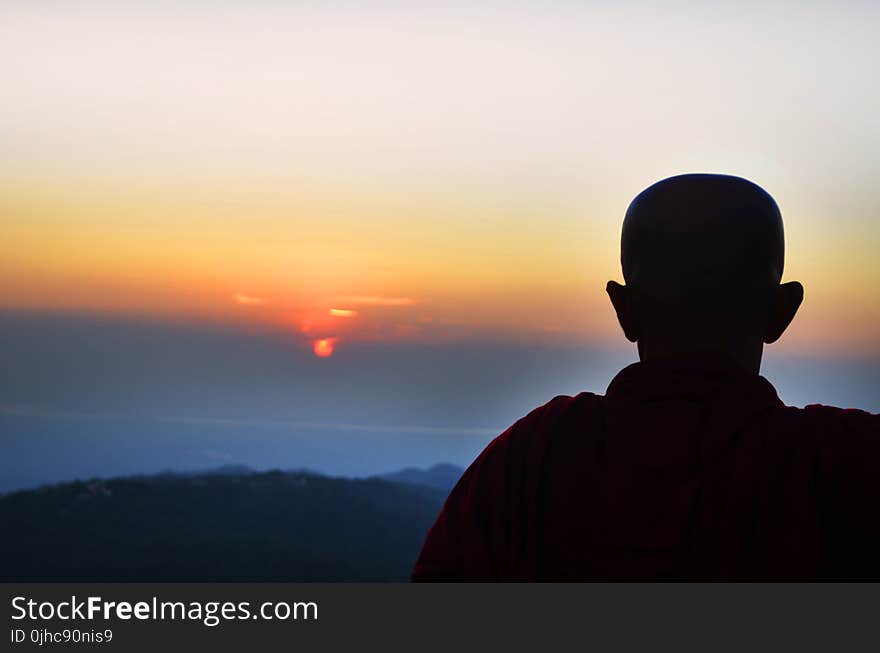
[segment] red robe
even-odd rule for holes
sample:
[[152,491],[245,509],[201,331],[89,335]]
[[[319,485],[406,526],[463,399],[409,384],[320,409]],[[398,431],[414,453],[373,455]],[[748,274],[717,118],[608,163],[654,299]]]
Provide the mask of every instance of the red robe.
[[734,366],[716,360],[711,364],[689,362],[635,363],[616,375],[604,397],[590,393],[557,397],[523,417],[486,447],[455,486],[425,541],[411,577],[416,581],[447,580],[495,581],[732,579],[880,579],[880,415],[815,405],[802,409],[784,406],[767,379],[738,371]]

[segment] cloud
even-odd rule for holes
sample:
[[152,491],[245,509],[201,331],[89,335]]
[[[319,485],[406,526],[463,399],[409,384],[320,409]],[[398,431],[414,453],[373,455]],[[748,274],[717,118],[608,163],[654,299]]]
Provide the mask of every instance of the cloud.
[[342,309],[332,308],[328,311],[331,316],[337,317],[350,318],[356,317],[358,315],[358,311],[349,309]]
[[[506,427],[502,425],[494,427],[456,426],[411,424],[374,424],[301,421],[292,419],[269,419],[258,417],[235,418],[205,415],[153,415],[148,417],[121,413],[80,413],[50,410],[40,410],[29,407],[4,404],[0,406],[0,415],[13,417],[75,419],[102,421],[136,422],[146,420],[167,424],[226,427],[269,427],[276,426],[294,430],[319,430],[349,432],[420,434],[431,435],[493,436],[502,432]],[[203,451],[213,459],[237,462],[229,454],[219,449],[207,449]]]
[[371,295],[359,295],[339,298],[344,303],[359,305],[384,306],[408,306],[416,304],[416,300],[409,297],[394,297]]
[[114,420],[125,419],[121,413],[105,412],[81,412],[71,411],[33,404],[0,404],[0,417],[17,417],[60,420]]
[[208,459],[216,462],[233,463],[238,462],[238,457],[228,452],[215,449],[206,449],[204,452]]
[[241,305],[253,306],[266,304],[267,300],[263,297],[248,295],[241,293],[236,293],[232,296],[235,302]]
[[398,424],[376,424],[317,422],[280,419],[203,417],[197,416],[164,416],[155,418],[159,422],[181,424],[226,427],[279,426],[294,430],[300,429],[308,431],[315,430],[374,433],[396,433],[426,435],[454,435],[486,437],[500,434],[506,427],[501,425],[494,427],[471,427],[414,424],[410,425]]

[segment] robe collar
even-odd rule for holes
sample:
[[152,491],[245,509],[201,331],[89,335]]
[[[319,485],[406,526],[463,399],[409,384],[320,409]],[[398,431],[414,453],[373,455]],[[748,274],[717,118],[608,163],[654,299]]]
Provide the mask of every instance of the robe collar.
[[680,400],[707,401],[724,394],[734,401],[755,407],[762,406],[784,406],[772,384],[762,376],[745,371],[735,361],[723,354],[714,354],[634,363],[621,370],[611,381],[606,392],[606,398],[626,398],[644,401]]

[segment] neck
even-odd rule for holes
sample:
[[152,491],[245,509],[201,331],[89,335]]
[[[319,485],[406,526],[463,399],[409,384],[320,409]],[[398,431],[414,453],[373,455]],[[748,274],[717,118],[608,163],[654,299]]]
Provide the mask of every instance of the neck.
[[638,340],[638,349],[640,361],[649,362],[685,358],[690,359],[723,357],[731,360],[746,372],[756,375],[760,373],[763,345],[760,340],[756,343],[744,340],[732,341],[719,340],[711,341],[698,341],[682,338],[660,340],[647,338]]

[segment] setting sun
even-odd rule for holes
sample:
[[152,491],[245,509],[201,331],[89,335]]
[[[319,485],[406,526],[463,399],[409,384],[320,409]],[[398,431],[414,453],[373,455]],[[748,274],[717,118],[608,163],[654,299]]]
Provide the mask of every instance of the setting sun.
[[338,338],[322,338],[314,341],[313,344],[313,350],[316,356],[323,358],[330,357],[334,352],[334,346]]

